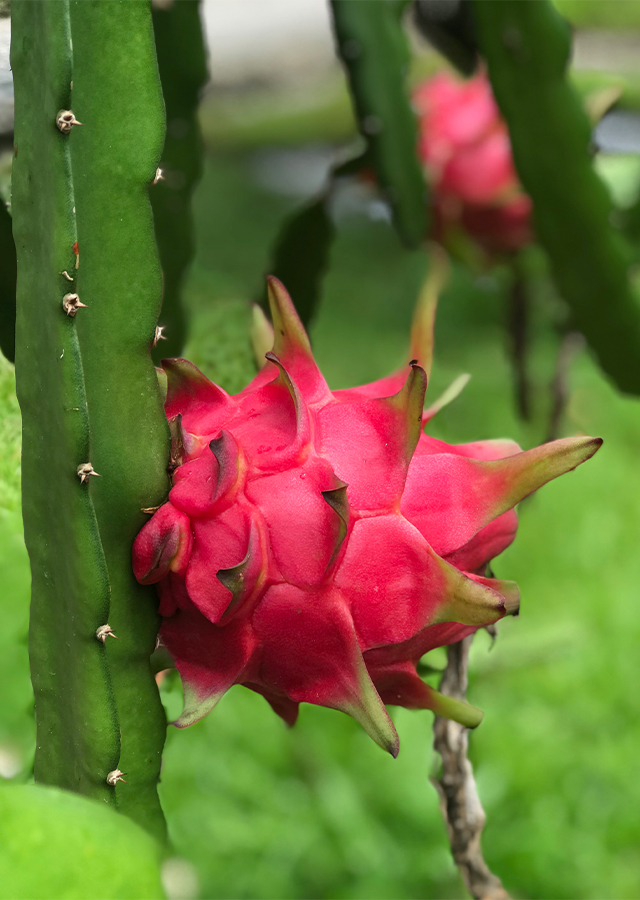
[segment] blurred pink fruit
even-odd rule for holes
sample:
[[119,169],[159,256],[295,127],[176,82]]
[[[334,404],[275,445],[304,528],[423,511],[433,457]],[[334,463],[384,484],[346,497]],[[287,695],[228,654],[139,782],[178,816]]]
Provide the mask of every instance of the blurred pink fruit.
[[490,83],[483,73],[463,82],[443,71],[420,86],[414,93],[414,102],[420,121],[420,151],[431,186],[437,227],[445,240],[451,226],[463,228],[490,252],[515,250],[531,241],[531,201],[521,188],[514,168],[508,131],[495,102]]

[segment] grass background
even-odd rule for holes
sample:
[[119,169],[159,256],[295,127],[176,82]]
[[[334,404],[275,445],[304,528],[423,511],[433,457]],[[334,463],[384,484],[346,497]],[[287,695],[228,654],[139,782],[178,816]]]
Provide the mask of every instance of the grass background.
[[[515,896],[534,898],[640,897],[640,697],[637,686],[637,649],[640,637],[637,584],[640,478],[640,402],[617,395],[584,351],[571,368],[571,397],[563,432],[601,434],[605,446],[592,462],[547,487],[523,506],[518,540],[495,564],[496,576],[518,579],[524,597],[521,617],[501,623],[494,648],[483,633],[474,641],[469,701],[485,710],[485,721],[471,737],[471,754],[488,819],[484,842],[486,859]],[[289,732],[258,695],[235,687],[206,720],[182,732],[170,728],[160,788],[176,852],[196,867],[202,898],[401,898],[463,896],[432,786],[431,713],[393,712],[402,743],[398,760],[385,756],[350,718],[329,710],[304,706],[297,726]],[[204,177],[195,201],[199,251],[185,291],[192,320],[187,355],[230,390],[239,390],[250,364],[246,301],[257,293],[278,228],[297,200],[265,189],[259,177],[260,149],[214,151],[209,146]],[[475,277],[459,269],[442,299],[437,326],[436,362],[428,396],[433,398],[461,371],[473,376],[461,397],[437,417],[429,432],[451,442],[508,436],[529,447],[544,440],[561,308],[545,286],[543,264],[534,251],[529,261],[534,304],[530,367],[535,401],[535,420],[526,427],[515,417],[505,331],[505,272]],[[377,378],[392,369],[403,355],[412,308],[424,269],[423,255],[403,250],[388,225],[357,215],[342,222],[333,250],[321,308],[311,332],[317,357],[333,388]],[[19,417],[11,366],[0,359],[1,456],[0,461],[0,774],[26,779],[33,754],[34,726],[26,644],[29,574],[19,509]],[[175,678],[167,678],[162,693],[171,716],[180,710],[180,688]]]

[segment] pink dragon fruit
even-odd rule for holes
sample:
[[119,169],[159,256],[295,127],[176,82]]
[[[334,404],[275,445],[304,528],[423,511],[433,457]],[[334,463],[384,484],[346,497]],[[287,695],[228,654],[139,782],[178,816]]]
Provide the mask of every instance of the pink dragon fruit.
[[429,709],[472,727],[483,715],[469,705],[445,697],[421,681],[415,666],[426,651],[455,641],[519,609],[517,585],[486,576],[488,562],[512,542],[518,524],[513,507],[533,490],[591,457],[602,441],[583,437],[562,440],[525,452],[508,440],[452,446],[424,435],[422,428],[440,404],[422,412],[432,347],[433,291],[425,293],[414,318],[409,365],[379,382],[332,393],[315,363],[307,336],[284,287],[271,277],[268,289],[275,336],[265,366],[241,393],[231,397],[184,359],[164,360],[168,384],[166,412],[174,434],[173,458],[176,466],[169,498],[137,535],[133,552],[134,574],[142,584],[156,583],[160,595],[161,639],[172,654],[184,685],[184,711],[175,724],[183,727],[203,717],[232,685],[241,684],[263,695],[283,720],[293,725],[301,701],[336,708],[352,715],[381,746],[396,756],[399,739],[384,704]]
[[432,190],[437,228],[445,235],[453,226],[462,227],[490,252],[515,250],[531,241],[531,201],[521,188],[514,168],[508,131],[496,105],[488,77],[483,73],[463,82],[442,71],[421,85],[414,94],[414,103],[420,119],[420,154],[425,164]]

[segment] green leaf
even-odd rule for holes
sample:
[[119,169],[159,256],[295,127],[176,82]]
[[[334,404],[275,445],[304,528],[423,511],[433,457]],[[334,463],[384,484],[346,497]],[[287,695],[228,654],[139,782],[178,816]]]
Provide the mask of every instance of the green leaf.
[[36,785],[11,785],[0,787],[0,900],[148,900],[164,897],[159,870],[160,846],[141,828],[101,803],[55,788]]

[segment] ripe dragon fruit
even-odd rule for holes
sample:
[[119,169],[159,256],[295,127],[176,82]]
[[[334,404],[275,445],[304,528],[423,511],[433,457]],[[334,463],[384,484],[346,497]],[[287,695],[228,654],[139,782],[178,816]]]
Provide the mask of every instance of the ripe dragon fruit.
[[445,697],[421,681],[415,667],[426,651],[455,641],[519,609],[517,585],[487,576],[487,564],[513,541],[518,523],[513,507],[535,489],[593,456],[602,441],[583,437],[560,440],[526,452],[505,439],[452,446],[424,435],[422,428],[441,404],[423,411],[431,355],[434,309],[433,290],[426,290],[415,314],[408,367],[382,380],[350,390],[330,391],[315,362],[307,336],[284,286],[271,277],[269,288],[274,344],[263,369],[239,395],[230,396],[185,359],[164,360],[168,386],[165,409],[173,431],[173,485],[168,498],[139,533],[132,550],[135,575],[142,584],[156,583],[160,598],[161,639],[174,658],[184,686],[184,710],[175,725],[186,726],[205,716],[233,684],[241,684],[261,694],[290,726],[295,723],[300,701],[334,708],[352,715],[376,742],[396,756],[399,738],[384,705],[429,709],[472,727],[483,715],[470,705]]
[[514,167],[508,129],[501,117],[487,76],[483,72],[464,82],[442,71],[418,87],[413,98],[420,122],[419,153],[425,165],[428,179],[431,184],[436,225],[445,238],[452,227],[459,227],[472,236],[489,252],[514,251],[532,241],[531,221],[531,201],[521,187]]

